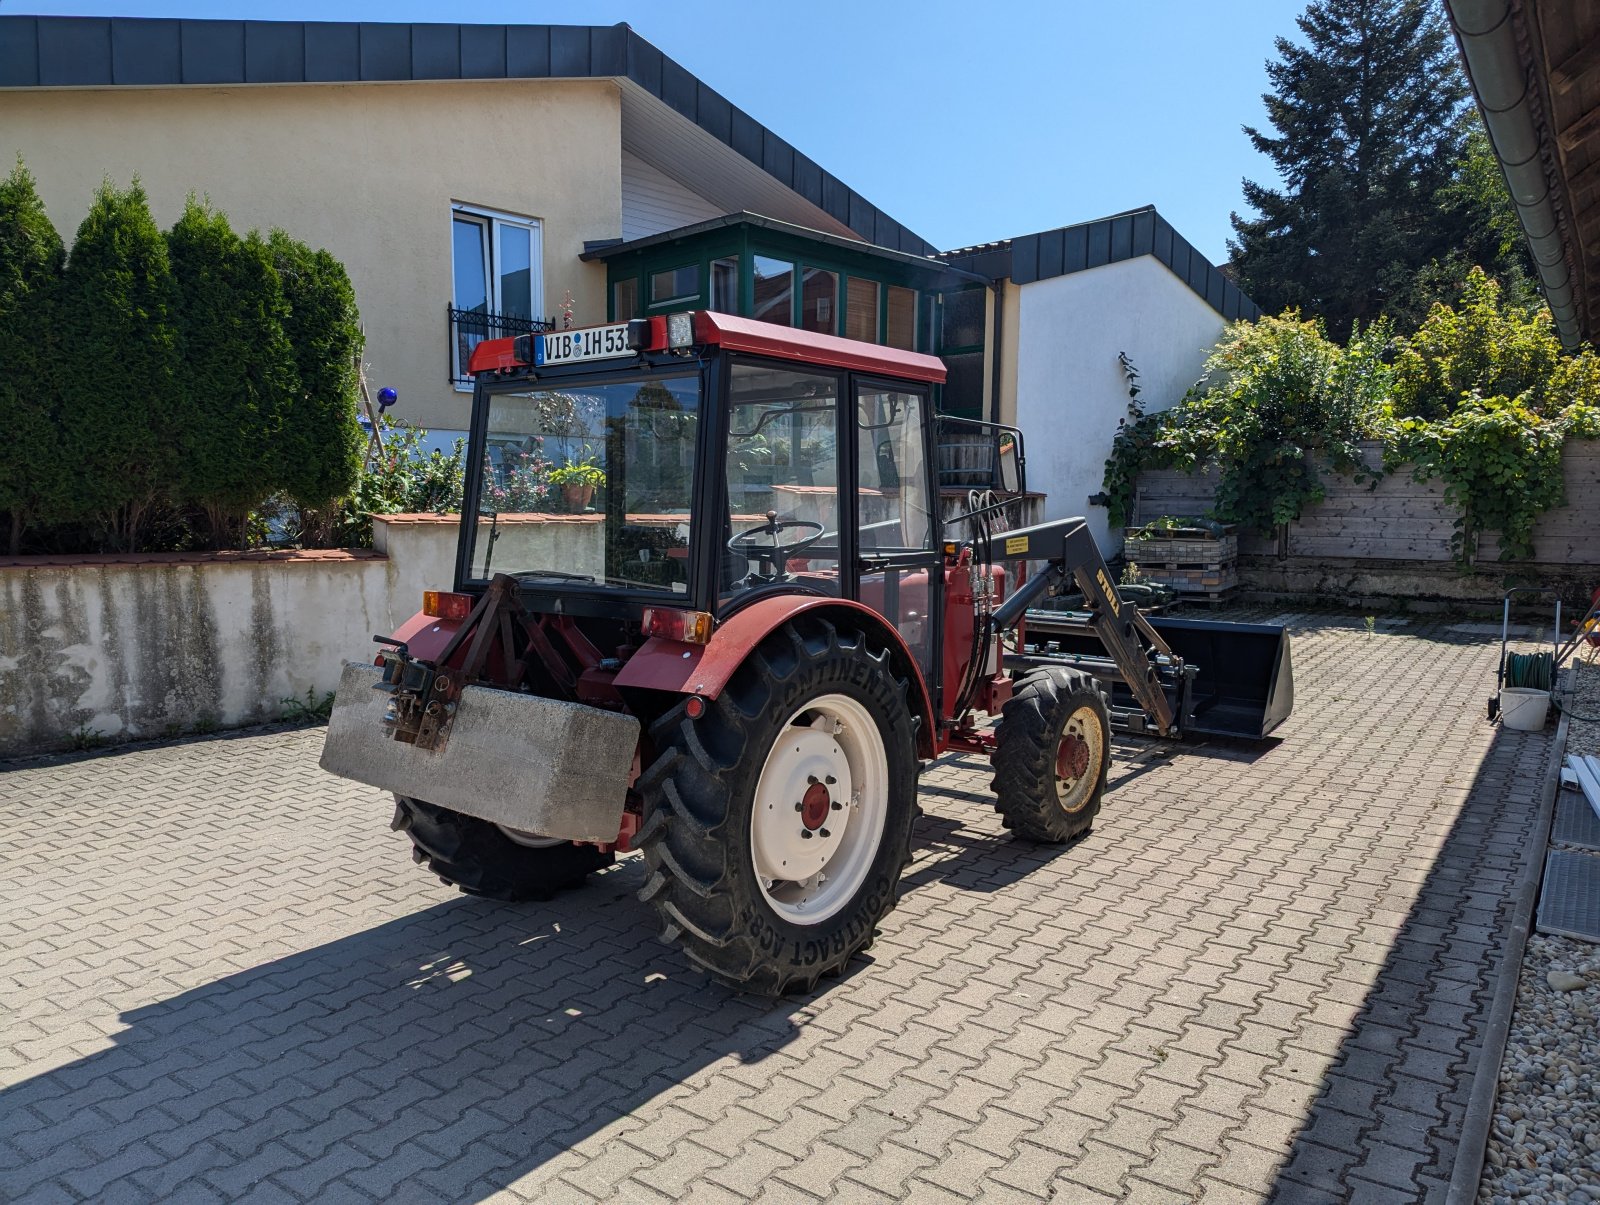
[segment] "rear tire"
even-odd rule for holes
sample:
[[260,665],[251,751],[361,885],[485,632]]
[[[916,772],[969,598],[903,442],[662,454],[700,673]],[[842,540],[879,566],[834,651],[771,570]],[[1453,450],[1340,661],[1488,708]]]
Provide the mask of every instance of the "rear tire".
[[549,899],[563,889],[580,885],[588,874],[611,864],[615,855],[590,846],[563,841],[533,846],[516,841],[495,824],[419,800],[397,795],[393,827],[406,832],[413,844],[413,858],[439,876],[441,880],[471,895],[511,902]]
[[1109,719],[1105,701],[1093,678],[1084,672],[1046,665],[1030,671],[1017,684],[1011,699],[1004,706],[993,759],[995,806],[1005,826],[1017,836],[1041,843],[1064,843],[1086,836],[1099,810],[1109,763]]
[[637,783],[644,800],[644,822],[634,841],[649,869],[640,897],[654,906],[663,923],[662,940],[680,946],[691,960],[740,990],[769,995],[812,988],[819,977],[835,975],[875,937],[877,924],[896,904],[916,810],[915,728],[905,681],[893,675],[886,650],[872,648],[862,632],[803,617],[779,628],[749,655],[718,698],[695,720],[681,703],[653,725],[650,736],[659,754]]

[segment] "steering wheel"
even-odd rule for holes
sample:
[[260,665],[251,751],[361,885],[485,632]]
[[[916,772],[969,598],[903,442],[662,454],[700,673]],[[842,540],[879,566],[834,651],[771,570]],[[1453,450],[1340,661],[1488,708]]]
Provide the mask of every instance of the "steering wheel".
[[[779,576],[780,568],[791,558],[820,539],[826,530],[822,523],[803,520],[779,520],[774,509],[766,513],[767,524],[734,534],[725,544],[729,551],[756,561],[759,569],[773,580]],[[794,528],[809,529],[811,534],[793,544],[781,544],[777,538],[780,532]],[[770,536],[772,541],[767,544],[756,544],[755,537]]]

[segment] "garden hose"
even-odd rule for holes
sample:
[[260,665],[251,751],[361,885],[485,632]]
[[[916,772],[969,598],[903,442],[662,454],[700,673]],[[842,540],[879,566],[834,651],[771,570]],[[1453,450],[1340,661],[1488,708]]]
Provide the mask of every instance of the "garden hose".
[[1554,657],[1549,651],[1529,654],[1510,653],[1506,655],[1504,685],[1510,687],[1550,691],[1553,683]]
[[1530,654],[1507,654],[1505,669],[1505,686],[1552,691],[1552,704],[1557,711],[1584,722],[1600,722],[1600,716],[1588,716],[1566,709],[1555,696],[1552,688],[1554,659],[1553,654],[1546,652]]

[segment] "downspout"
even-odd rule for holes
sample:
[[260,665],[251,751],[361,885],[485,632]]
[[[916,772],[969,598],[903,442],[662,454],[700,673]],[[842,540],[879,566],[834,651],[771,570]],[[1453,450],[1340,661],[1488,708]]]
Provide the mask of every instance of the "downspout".
[[990,387],[991,393],[988,421],[998,424],[1001,420],[1001,397],[1003,342],[1004,277],[991,281],[990,287],[993,298],[993,314],[990,334],[992,354]]
[[1540,140],[1531,105],[1532,79],[1522,63],[1512,25],[1510,0],[1446,0],[1456,38],[1492,145],[1513,200],[1563,347],[1575,350],[1582,338],[1570,269],[1540,152]]

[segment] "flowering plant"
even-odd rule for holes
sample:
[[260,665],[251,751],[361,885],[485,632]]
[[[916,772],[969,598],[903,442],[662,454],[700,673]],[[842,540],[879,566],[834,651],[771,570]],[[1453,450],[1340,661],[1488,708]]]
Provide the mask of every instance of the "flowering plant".
[[542,437],[533,437],[532,447],[507,455],[499,467],[494,466],[486,454],[485,461],[486,502],[495,513],[544,511],[549,509],[551,494],[551,465],[544,455]]

